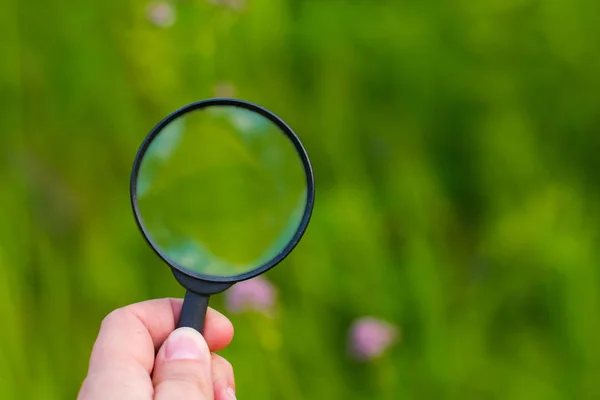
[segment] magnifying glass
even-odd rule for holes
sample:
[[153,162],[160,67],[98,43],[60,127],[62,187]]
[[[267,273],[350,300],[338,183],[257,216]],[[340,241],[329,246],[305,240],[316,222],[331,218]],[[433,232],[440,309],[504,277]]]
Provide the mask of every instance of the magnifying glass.
[[177,327],[191,327],[202,333],[210,295],[224,291],[237,282],[255,277],[280,263],[296,246],[307,228],[314,204],[314,177],[308,156],[300,140],[288,125],[273,113],[255,104],[235,99],[210,99],[189,104],[166,117],[145,138],[135,158],[130,183],[131,199],[135,220],[145,239],[157,255],[169,265],[177,281],[187,290]]

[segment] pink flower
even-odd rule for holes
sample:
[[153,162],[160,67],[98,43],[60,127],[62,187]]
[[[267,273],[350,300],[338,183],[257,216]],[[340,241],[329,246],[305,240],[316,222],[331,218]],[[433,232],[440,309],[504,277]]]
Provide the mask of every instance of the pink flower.
[[175,21],[175,12],[171,4],[167,2],[155,2],[148,5],[147,10],[147,17],[150,22],[157,26],[162,27],[168,27],[173,25]]
[[267,315],[271,315],[275,305],[276,293],[275,287],[264,277],[259,276],[249,280],[243,281],[236,284],[226,291],[226,308],[233,313],[238,313],[246,311],[257,311]]
[[364,317],[355,321],[350,329],[349,346],[352,357],[360,361],[368,361],[379,357],[399,339],[399,329],[395,326],[389,323],[374,317]]

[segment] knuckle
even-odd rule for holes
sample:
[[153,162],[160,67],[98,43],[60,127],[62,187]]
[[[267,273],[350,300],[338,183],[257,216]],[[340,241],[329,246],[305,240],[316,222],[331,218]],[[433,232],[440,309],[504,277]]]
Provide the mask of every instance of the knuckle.
[[225,358],[215,354],[213,354],[213,361],[215,365],[215,368],[218,368],[224,370],[228,372],[233,372],[233,367],[231,363],[226,359]]
[[224,391],[228,387],[235,387],[235,382],[233,366],[231,364],[228,360],[220,356],[214,355],[213,360],[213,383],[215,387],[222,387]]
[[124,317],[123,316],[126,311],[124,308],[119,308],[112,311],[104,317],[101,323],[101,328],[111,325],[115,322],[120,320]]
[[156,377],[158,379],[158,383],[170,381],[177,382],[194,382],[200,386],[204,386],[209,379],[210,375],[210,368],[206,368],[199,360],[178,360],[176,361],[169,361],[159,372]]
[[208,393],[212,393],[212,386],[210,386],[202,379],[191,374],[173,374],[166,379],[161,381],[155,385],[155,393],[159,394],[160,393],[167,394],[177,393],[184,394],[190,398],[200,398],[200,395],[205,395]]

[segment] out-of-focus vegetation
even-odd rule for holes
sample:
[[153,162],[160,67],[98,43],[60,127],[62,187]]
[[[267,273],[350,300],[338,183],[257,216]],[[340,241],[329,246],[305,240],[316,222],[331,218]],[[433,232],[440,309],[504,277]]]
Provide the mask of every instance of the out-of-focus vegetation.
[[[86,372],[89,352],[102,317],[116,307],[150,298],[183,295],[169,271],[149,249],[135,227],[129,204],[128,181],[133,158],[143,137],[164,115],[189,102],[225,93],[264,105],[281,116],[299,133],[311,157],[317,182],[316,209],[305,238],[288,259],[266,275],[278,287],[278,313],[274,319],[250,314],[231,315],[237,329],[233,345],[223,353],[236,367],[239,398],[248,399],[589,399],[600,398],[600,272],[600,99],[600,2],[595,0],[365,1],[231,0],[217,4],[196,0],[183,0],[156,6],[142,1],[3,1],[0,16],[0,315],[0,399],[73,399]],[[347,356],[346,333],[354,320],[367,314],[389,321],[401,328],[401,340],[382,357],[362,364]],[[221,309],[222,295],[212,303]]]

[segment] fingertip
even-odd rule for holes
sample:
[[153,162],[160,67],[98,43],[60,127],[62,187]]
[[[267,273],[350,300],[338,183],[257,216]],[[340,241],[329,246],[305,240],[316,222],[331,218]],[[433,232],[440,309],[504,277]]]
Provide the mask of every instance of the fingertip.
[[229,345],[233,339],[234,335],[234,328],[232,323],[227,317],[216,310],[209,308],[206,321],[204,335],[211,351],[217,351],[221,350]]

